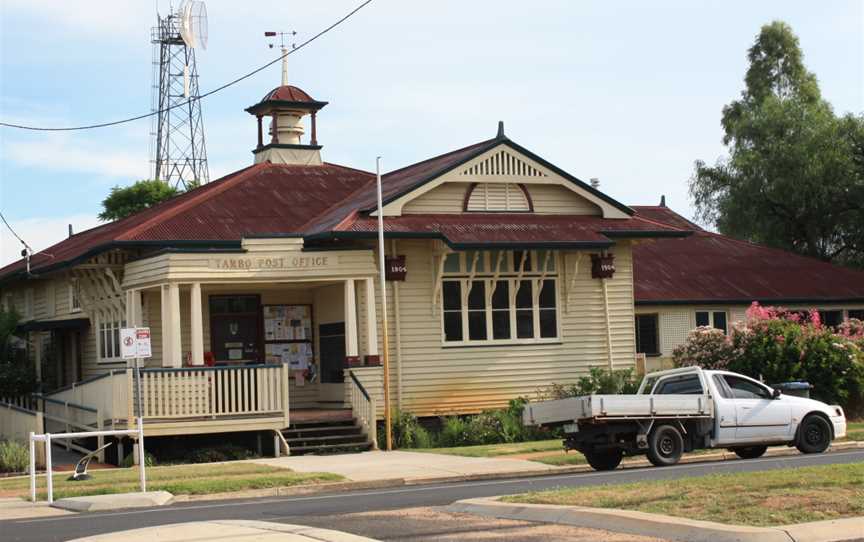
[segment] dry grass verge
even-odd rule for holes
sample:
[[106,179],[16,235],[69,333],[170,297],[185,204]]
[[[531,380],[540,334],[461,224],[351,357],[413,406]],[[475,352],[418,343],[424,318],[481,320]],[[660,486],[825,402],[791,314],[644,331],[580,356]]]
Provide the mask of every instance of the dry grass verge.
[[732,524],[759,526],[773,526],[864,515],[864,463],[764,471],[755,476],[751,473],[724,474],[681,479],[563,489],[505,497],[506,502],[565,505],[626,509]]

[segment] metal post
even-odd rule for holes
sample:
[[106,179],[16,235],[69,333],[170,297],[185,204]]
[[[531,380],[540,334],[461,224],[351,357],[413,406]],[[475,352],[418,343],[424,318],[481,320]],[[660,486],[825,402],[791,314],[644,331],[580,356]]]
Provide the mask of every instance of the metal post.
[[146,492],[146,486],[145,467],[146,461],[144,447],[144,441],[143,418],[139,416],[137,419],[138,436],[138,440],[137,444],[138,448],[139,466],[139,479],[141,492]]
[[30,463],[29,469],[30,479],[30,488],[31,502],[36,502],[36,464],[34,432],[29,432],[29,441]]
[[134,358],[135,368],[135,374],[137,394],[137,416],[139,419],[143,418],[144,411],[143,410],[143,396],[142,391],[141,372],[141,368],[142,358]]
[[50,506],[53,502],[53,487],[52,464],[52,451],[51,434],[46,432],[45,437],[45,453],[47,488],[47,500]]
[[[382,191],[382,185],[380,169],[381,156],[376,158],[378,220],[379,268],[382,308],[382,358],[385,424],[386,444],[385,450],[392,451],[392,433],[390,399],[388,327],[387,312],[384,237]],[[372,426],[375,427],[374,416]],[[369,301],[374,303],[374,299]]]

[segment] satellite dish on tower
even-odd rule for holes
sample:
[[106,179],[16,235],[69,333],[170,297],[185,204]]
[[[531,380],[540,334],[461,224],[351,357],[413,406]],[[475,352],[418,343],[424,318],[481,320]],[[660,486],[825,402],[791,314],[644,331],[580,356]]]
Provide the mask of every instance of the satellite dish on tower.
[[187,47],[194,48],[206,49],[208,36],[207,11],[203,1],[195,0],[190,0],[182,4],[179,11],[181,16],[180,33],[183,40]]

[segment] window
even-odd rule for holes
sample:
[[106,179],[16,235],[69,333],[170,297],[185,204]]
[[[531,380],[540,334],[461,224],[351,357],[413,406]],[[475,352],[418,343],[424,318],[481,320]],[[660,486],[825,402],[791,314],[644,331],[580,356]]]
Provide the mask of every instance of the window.
[[722,330],[725,335],[728,331],[727,320],[727,313],[724,311],[696,311],[695,315],[697,327],[703,327],[707,326]]
[[730,399],[732,398],[732,393],[726,384],[725,381],[721,375],[716,375],[716,373],[713,377],[714,383],[719,393],[723,398]]
[[731,390],[732,394],[735,399],[771,399],[772,396],[766,388],[752,381],[738,377],[728,375],[724,375],[725,380]]
[[864,321],[864,310],[849,310],[848,313],[848,318],[851,319],[856,319]]
[[557,277],[555,273],[555,253],[544,251],[470,251],[463,253],[446,255],[442,280],[442,324],[445,343],[477,344],[545,341],[558,339]]
[[97,340],[99,351],[99,362],[108,362],[119,361],[121,358],[120,329],[126,326],[125,320],[107,320],[100,316],[97,320]]
[[660,355],[659,342],[659,326],[658,321],[660,317],[656,314],[637,314],[635,318],[636,338],[636,344],[637,352],[649,355]]
[[843,323],[843,310],[818,310],[820,317],[822,325],[829,327],[835,328]]
[[69,283],[69,312],[81,312],[80,295],[80,284],[78,279],[72,279]]
[[654,394],[690,394],[699,395],[703,393],[702,385],[697,374],[694,374],[677,377],[669,378],[661,381],[654,392]]

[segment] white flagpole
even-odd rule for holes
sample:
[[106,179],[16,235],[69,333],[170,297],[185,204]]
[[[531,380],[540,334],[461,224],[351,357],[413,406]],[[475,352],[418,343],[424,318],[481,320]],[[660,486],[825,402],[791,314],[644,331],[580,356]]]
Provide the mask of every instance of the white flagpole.
[[376,161],[377,195],[378,223],[379,274],[380,282],[382,314],[382,360],[386,441],[386,451],[392,451],[392,432],[390,398],[388,331],[386,288],[384,231],[383,220],[382,183],[380,169],[381,156],[377,156]]

